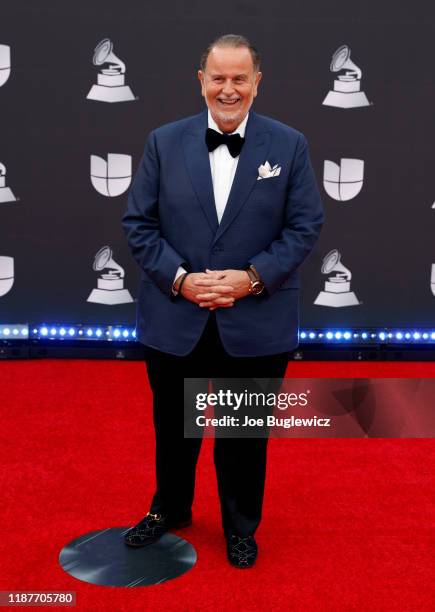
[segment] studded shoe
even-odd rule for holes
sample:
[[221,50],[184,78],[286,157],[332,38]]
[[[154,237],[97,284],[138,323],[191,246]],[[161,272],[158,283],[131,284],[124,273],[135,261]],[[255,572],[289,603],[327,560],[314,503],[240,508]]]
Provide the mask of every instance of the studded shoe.
[[245,568],[249,568],[253,566],[256,560],[258,552],[257,545],[253,536],[249,536],[244,538],[236,535],[231,535],[227,541],[227,554],[229,562],[235,567],[242,569]]
[[146,516],[135,526],[128,531],[124,536],[124,543],[133,547],[139,547],[148,545],[156,542],[168,531],[172,528],[180,528],[189,526],[192,522],[191,517],[181,520],[176,521],[170,520],[167,514],[155,513],[148,512]]

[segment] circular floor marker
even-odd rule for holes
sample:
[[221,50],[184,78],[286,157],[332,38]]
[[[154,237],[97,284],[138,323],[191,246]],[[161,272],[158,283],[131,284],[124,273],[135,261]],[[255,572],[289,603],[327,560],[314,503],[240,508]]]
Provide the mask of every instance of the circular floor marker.
[[64,571],[79,580],[97,585],[127,587],[138,587],[158,584],[175,578],[190,570],[195,565],[197,557],[195,550],[189,542],[171,533],[167,533],[155,543],[144,547],[134,548],[127,546],[124,542],[124,535],[130,528],[109,528],[85,534],[67,544],[61,551],[59,557],[60,564]]

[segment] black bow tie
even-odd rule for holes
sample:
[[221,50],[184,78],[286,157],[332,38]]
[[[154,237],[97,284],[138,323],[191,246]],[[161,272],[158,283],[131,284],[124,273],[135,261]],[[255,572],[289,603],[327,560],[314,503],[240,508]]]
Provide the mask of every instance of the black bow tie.
[[233,158],[237,157],[240,153],[243,145],[245,141],[238,133],[230,135],[228,134],[222,134],[210,128],[206,129],[206,138],[205,138],[209,153],[210,152],[214,151],[219,145],[223,144],[227,145],[229,152]]

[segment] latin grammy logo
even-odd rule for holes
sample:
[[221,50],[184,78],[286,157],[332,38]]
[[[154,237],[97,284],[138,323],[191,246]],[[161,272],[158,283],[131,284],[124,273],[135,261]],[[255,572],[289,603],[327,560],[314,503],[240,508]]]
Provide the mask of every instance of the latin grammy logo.
[[125,192],[128,188],[130,184],[132,175],[132,157],[129,155],[109,153],[106,160],[96,155],[91,155],[90,160],[90,174],[92,184],[97,191],[104,196],[113,197],[117,196]]
[[124,288],[124,278],[125,274],[124,270],[120,265],[116,263],[112,257],[112,249],[108,246],[103,246],[95,256],[93,267],[93,271],[101,272],[106,268],[108,273],[101,273],[97,281],[97,288],[93,289],[87,300],[89,302],[110,305],[116,305],[133,302],[133,298],[128,290]]
[[5,84],[8,79],[10,75],[11,70],[11,66],[10,47],[7,45],[0,44],[0,87]]
[[133,94],[129,86],[125,85],[125,78],[126,66],[113,52],[113,43],[107,38],[101,41],[95,49],[93,59],[93,65],[101,67],[97,79],[97,84],[93,85],[87,96],[87,99],[104,102],[112,103],[117,102],[132,101],[136,99]]
[[332,307],[342,307],[360,305],[354,292],[350,290],[350,281],[352,277],[351,273],[341,262],[341,256],[338,250],[334,249],[324,257],[321,269],[322,274],[331,274],[325,283],[325,290],[320,292],[314,303],[316,305]]
[[0,203],[4,203],[16,201],[16,199],[11,189],[6,186],[6,168],[4,164],[0,163]]
[[329,106],[341,108],[352,108],[369,106],[370,104],[364,92],[360,91],[362,72],[360,68],[353,63],[350,59],[351,50],[347,45],[343,45],[337,49],[333,55],[330,66],[331,72],[336,73],[343,71],[334,81],[334,89],[327,94],[322,104]]
[[341,158],[339,165],[329,160],[324,160],[324,171],[323,182],[325,190],[331,198],[340,201],[347,201],[355,197],[361,190],[363,185],[364,171],[364,161],[359,159]]
[[14,281],[14,258],[7,256],[0,256],[0,297],[4,296],[9,292],[13,285]]

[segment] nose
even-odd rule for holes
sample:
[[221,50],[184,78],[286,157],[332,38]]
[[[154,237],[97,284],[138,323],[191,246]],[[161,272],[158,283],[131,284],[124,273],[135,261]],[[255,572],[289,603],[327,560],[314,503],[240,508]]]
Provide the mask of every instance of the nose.
[[222,92],[223,93],[227,96],[231,96],[231,95],[234,91],[234,87],[231,79],[226,79],[223,87]]

